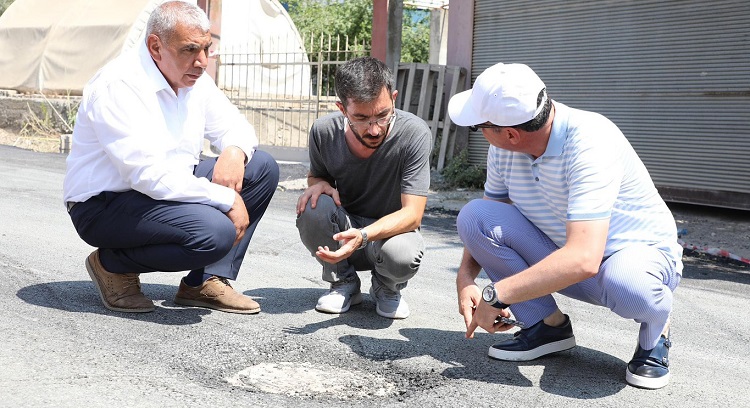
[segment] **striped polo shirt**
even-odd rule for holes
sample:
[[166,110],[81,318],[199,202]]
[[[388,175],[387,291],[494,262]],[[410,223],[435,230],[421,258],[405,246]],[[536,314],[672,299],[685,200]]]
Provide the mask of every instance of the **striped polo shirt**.
[[560,248],[566,243],[566,221],[609,219],[610,223],[604,257],[609,256],[621,249],[634,244],[656,245],[672,260],[678,272],[682,269],[682,248],[677,241],[676,225],[670,210],[659,195],[646,168],[628,141],[615,124],[600,114],[579,110],[554,102],[556,110],[549,142],[543,155],[536,159],[525,153],[511,152],[490,145],[487,162],[487,176],[484,195],[492,200],[510,199],[523,215],[541,230]]

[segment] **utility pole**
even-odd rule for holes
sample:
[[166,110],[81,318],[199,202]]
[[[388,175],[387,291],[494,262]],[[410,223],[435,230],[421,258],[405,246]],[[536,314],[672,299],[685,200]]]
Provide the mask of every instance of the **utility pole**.
[[388,19],[388,35],[387,37],[388,45],[385,64],[391,68],[392,72],[397,73],[401,57],[402,30],[403,16],[403,0],[389,0]]
[[403,0],[373,0],[373,18],[371,52],[372,56],[381,60],[395,72],[396,72],[401,56],[401,39],[403,12]]

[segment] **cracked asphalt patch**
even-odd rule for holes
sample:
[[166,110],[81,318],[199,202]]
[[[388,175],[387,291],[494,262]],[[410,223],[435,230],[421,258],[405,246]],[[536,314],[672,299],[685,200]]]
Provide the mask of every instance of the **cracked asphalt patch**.
[[[402,340],[373,338],[361,335],[343,334],[334,342],[322,340],[319,335],[297,328],[286,328],[284,334],[253,350],[249,350],[255,363],[225,377],[224,381],[234,387],[253,393],[275,394],[303,401],[370,401],[385,404],[389,401],[402,401],[446,383],[450,380],[433,369],[423,369],[434,362],[434,358],[419,355],[424,353],[419,344]],[[320,354],[315,351],[323,346],[319,342],[325,342],[329,353]],[[389,348],[383,348],[382,344],[389,344]]]
[[389,397],[397,395],[396,385],[385,378],[361,371],[357,372],[328,365],[301,363],[283,362],[279,363],[262,363],[247,368],[226,380],[232,385],[268,393],[281,394],[294,397],[309,398],[323,397],[344,400],[378,397]]

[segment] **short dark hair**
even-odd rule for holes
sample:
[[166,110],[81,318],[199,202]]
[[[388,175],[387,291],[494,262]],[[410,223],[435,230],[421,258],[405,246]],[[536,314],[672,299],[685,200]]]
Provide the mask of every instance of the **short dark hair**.
[[393,93],[394,85],[394,80],[392,72],[384,63],[377,59],[372,57],[360,57],[346,62],[337,68],[335,76],[335,87],[336,95],[345,107],[349,99],[358,102],[369,102],[378,98],[384,86],[388,91],[390,95]]
[[[536,131],[540,129],[545,125],[548,120],[551,110],[551,99],[548,95],[545,104],[541,112],[534,118],[526,122],[512,127],[528,132]],[[547,88],[543,88],[538,95],[537,102],[537,106],[539,105],[544,97]]]

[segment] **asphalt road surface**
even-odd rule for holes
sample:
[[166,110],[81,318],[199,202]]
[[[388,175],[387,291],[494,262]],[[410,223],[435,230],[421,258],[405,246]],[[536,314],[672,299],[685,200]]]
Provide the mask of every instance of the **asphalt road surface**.
[[[0,146],[0,334],[0,407],[182,407],[186,406],[309,407],[351,406],[524,407],[610,406],[750,407],[750,272],[746,267],[687,258],[684,277],[677,291],[673,319],[671,360],[672,382],[664,389],[652,391],[630,387],[624,382],[625,366],[635,349],[638,324],[619,318],[607,310],[557,296],[561,309],[571,316],[578,345],[575,349],[528,363],[495,362],[485,355],[490,345],[511,335],[479,333],[474,340],[465,340],[462,318],[457,313],[454,279],[462,248],[455,232],[455,213],[430,209],[422,226],[428,249],[421,270],[404,292],[413,313],[407,320],[394,321],[377,316],[369,296],[343,316],[314,312],[315,300],[328,288],[320,279],[320,268],[301,245],[294,223],[294,204],[300,191],[280,189],[259,226],[235,287],[260,301],[263,312],[251,317],[175,305],[172,300],[182,273],[142,274],[143,292],[155,301],[157,311],[143,315],[110,312],[103,307],[84,267],[84,258],[93,250],[77,237],[61,201],[65,157]],[[295,176],[301,165],[283,164],[282,179]],[[364,294],[369,290],[369,275],[361,273]]]

